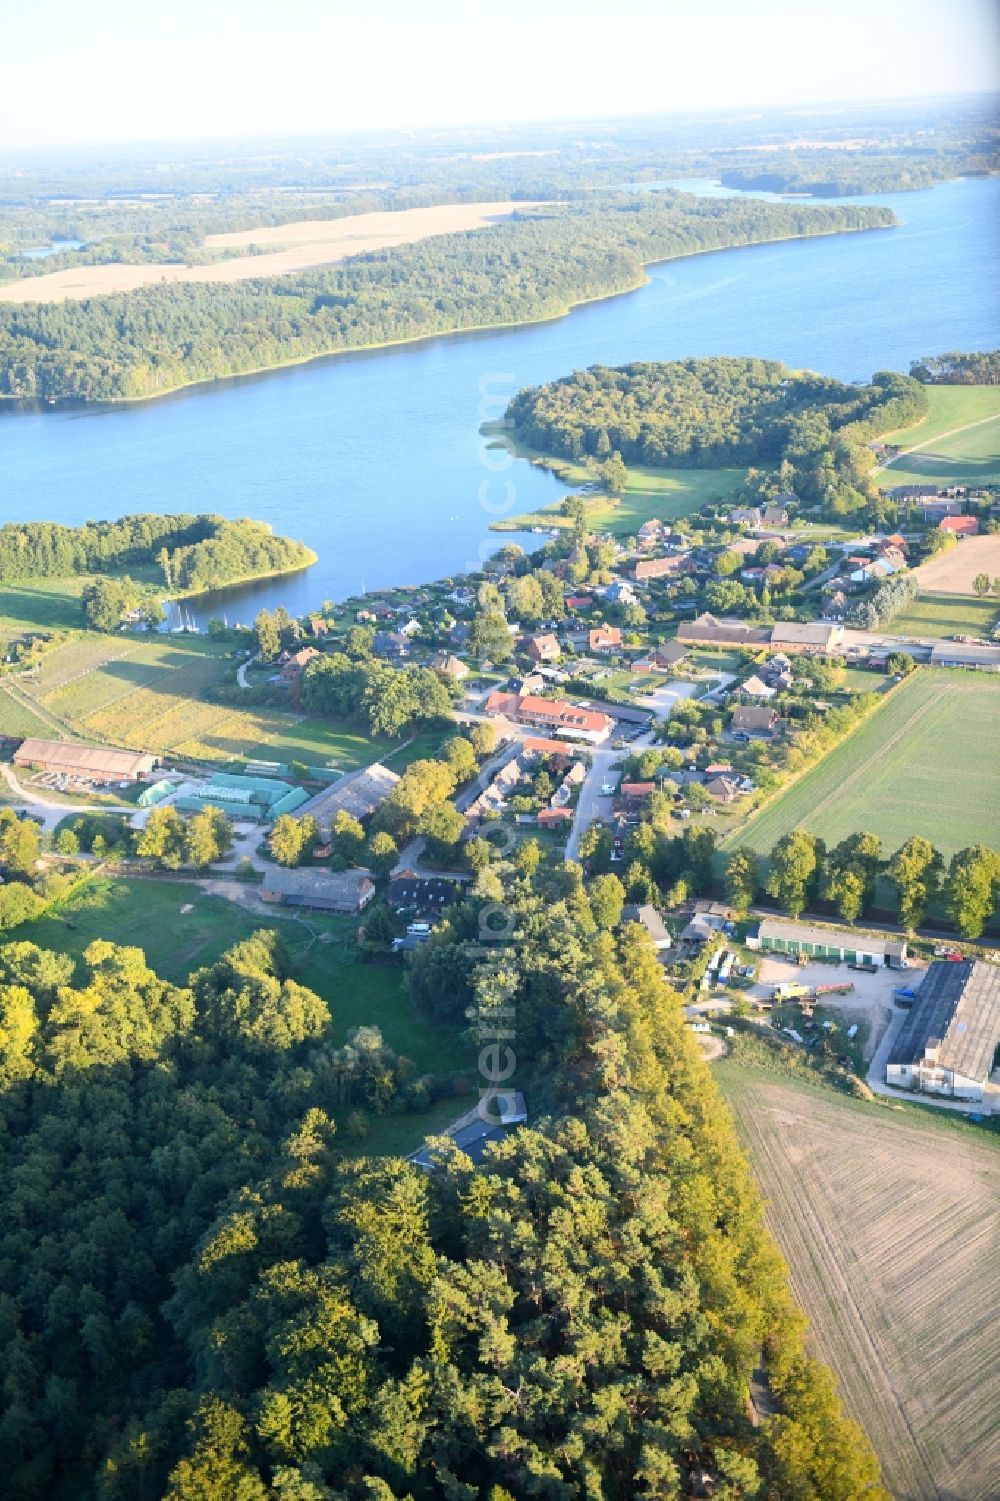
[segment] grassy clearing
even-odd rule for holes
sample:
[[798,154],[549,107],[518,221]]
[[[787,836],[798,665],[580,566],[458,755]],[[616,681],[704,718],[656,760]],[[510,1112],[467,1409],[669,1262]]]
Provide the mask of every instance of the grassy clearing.
[[48,737],[52,734],[51,726],[23,702],[11,695],[0,679],[0,735],[15,737]]
[[20,583],[0,582],[0,638],[15,636],[25,630],[78,630],[84,622],[80,602],[83,589],[91,580],[86,575],[67,579],[43,579]]
[[940,638],[944,639],[958,634],[989,637],[996,621],[1000,604],[996,598],[981,600],[975,597],[923,591],[907,608],[905,612],[893,619],[891,629],[894,634]]
[[947,856],[976,841],[1000,846],[1000,767],[995,752],[1000,739],[1000,683],[984,675],[921,669],[904,682],[863,725],[748,823],[731,841],[765,853],[792,828],[802,826],[832,844],[861,829],[879,834],[890,852],[915,833],[927,837]]
[[817,1352],[835,1369],[849,1410],[863,1423],[879,1454],[891,1492],[908,1501],[990,1501],[1000,1467],[1000,1374],[989,1313],[1000,1295],[1000,1260],[995,1255],[1000,1154],[994,1141],[976,1128],[918,1111],[869,1104],[723,1062],[715,1070],[768,1203],[768,1222],[789,1261],[796,1297],[811,1320]]
[[927,391],[930,408],[928,416],[914,426],[883,435],[886,440],[918,451],[904,454],[885,467],[882,483],[887,487],[898,484],[932,482],[973,484],[994,483],[1000,480],[1000,386],[929,386]]
[[[419,1070],[448,1076],[472,1066],[470,1054],[453,1032],[432,1027],[412,1008],[403,969],[357,963],[354,954],[355,919],[310,913],[304,921],[273,920],[206,893],[194,883],[95,877],[66,901],[35,922],[19,927],[13,937],[79,957],[91,941],[112,935],[116,943],[143,948],[152,968],[176,984],[184,981],[192,970],[215,961],[228,947],[262,927],[277,927],[288,949],[295,978],[324,997],[331,1009],[335,1041],[343,1042],[349,1030],[361,1024],[379,1026],[388,1045],[412,1059]],[[450,1118],[462,1112],[453,1106]]]
[[[604,495],[593,495],[588,504],[588,520],[594,528],[622,537],[633,535],[646,520],[655,519],[668,521],[692,514],[708,501],[725,498],[739,489],[745,477],[745,469],[664,469],[633,465],[629,469],[627,492],[619,501]],[[578,487],[593,483],[593,474],[584,465],[547,456],[518,443],[505,434],[501,442],[517,455],[549,469],[568,486]],[[494,526],[496,530],[520,529],[541,524],[558,528],[570,524],[559,512],[560,501],[536,511],[509,518]]]

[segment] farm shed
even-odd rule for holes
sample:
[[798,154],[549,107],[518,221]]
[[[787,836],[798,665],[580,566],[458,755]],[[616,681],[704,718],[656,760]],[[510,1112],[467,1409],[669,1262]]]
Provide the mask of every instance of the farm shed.
[[806,622],[782,622],[775,625],[771,635],[771,645],[786,652],[801,653],[817,652],[830,653],[842,645],[844,635],[843,626],[829,621]]
[[100,746],[94,746],[29,738],[23,741],[13,757],[16,766],[39,766],[45,771],[72,776],[102,780],[124,780],[139,781],[153,770],[156,758],[149,754]]
[[266,872],[260,891],[263,901],[346,914],[356,914],[371,901],[376,892],[369,870],[362,868],[354,868],[337,873],[321,870],[276,868]]
[[368,767],[344,777],[333,786],[325,789],[301,804],[297,810],[298,817],[313,816],[324,831],[328,831],[337,813],[343,811],[362,821],[371,816],[391,792],[400,779],[398,775],[380,763],[376,762]]
[[907,949],[905,940],[858,933],[849,933],[832,928],[817,927],[773,919],[764,919],[760,923],[756,934],[747,935],[747,948],[795,955],[802,954],[815,958],[900,968],[905,966]]
[[1000,671],[1000,646],[991,647],[943,642],[932,647],[930,659],[932,665],[950,668],[976,669],[990,671]]
[[972,1101],[982,1101],[1000,1037],[1000,967],[977,960],[959,963],[941,962],[930,965],[885,1064],[887,1085]]

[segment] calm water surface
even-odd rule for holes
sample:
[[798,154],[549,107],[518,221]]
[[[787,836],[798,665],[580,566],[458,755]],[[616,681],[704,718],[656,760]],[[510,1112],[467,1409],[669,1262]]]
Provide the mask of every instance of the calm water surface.
[[1000,340],[1000,180],[967,181],[871,200],[890,204],[903,222],[897,229],[717,252],[651,267],[649,283],[636,292],[585,306],[552,323],[503,332],[429,340],[423,344],[324,361],[128,408],[7,414],[0,422],[0,519],[45,519],[71,523],[141,511],[206,511],[259,518],[313,546],[321,562],[298,577],[231,592],[194,612],[248,620],[260,605],[283,601],[296,612],[361,589],[422,581],[473,566],[501,540],[487,529],[493,517],[535,508],[557,497],[562,488],[551,476],[520,461],[501,470],[477,432],[517,389],[591,364],[723,354],[770,356],[847,379],[867,379],[877,368],[907,369],[912,359],[949,350],[994,348]]

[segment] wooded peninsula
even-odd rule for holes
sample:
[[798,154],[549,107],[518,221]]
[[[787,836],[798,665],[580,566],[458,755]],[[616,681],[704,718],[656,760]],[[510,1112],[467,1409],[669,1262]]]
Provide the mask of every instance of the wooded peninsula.
[[806,501],[822,505],[833,517],[860,510],[873,500],[865,481],[876,462],[866,443],[878,434],[916,423],[927,411],[927,395],[918,379],[893,372],[877,372],[866,387],[807,372],[795,373],[776,360],[719,357],[668,362],[643,362],[616,368],[594,367],[519,393],[507,407],[506,418],[517,438],[532,449],[561,458],[593,462],[605,480],[625,464],[709,468],[748,464],[778,469],[781,483]]
[[790,238],[890,227],[897,221],[891,210],[875,205],[804,206],[662,194],[606,195],[591,203],[554,205],[486,230],[437,238],[291,276],[226,284],[175,284],[73,303],[0,305],[0,396],[31,401],[117,401],[155,397],[189,384],[298,362],[345,350],[388,344],[446,332],[530,322],[563,315],[576,303],[630,290],[642,283],[645,265],[696,253]]

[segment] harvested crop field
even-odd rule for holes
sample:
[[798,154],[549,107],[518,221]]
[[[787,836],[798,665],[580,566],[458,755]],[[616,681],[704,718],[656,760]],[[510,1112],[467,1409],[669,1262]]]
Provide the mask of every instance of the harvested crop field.
[[817,1353],[835,1370],[849,1411],[863,1423],[880,1457],[889,1488],[896,1501],[992,1501],[1000,1469],[1000,1363],[996,1358],[993,1316],[1000,1296],[997,1199],[1000,1188],[1000,1147],[993,1138],[913,1112],[896,1112],[723,1063],[715,1066],[766,1200],[768,1221],[791,1267],[795,1296],[811,1320]]
[[802,826],[833,845],[853,832],[866,831],[878,834],[889,854],[914,833],[929,838],[946,857],[977,841],[1000,847],[1000,763],[995,752],[1000,740],[1000,680],[993,675],[921,668],[890,693],[869,719],[727,841],[766,853],[791,829]]
[[209,236],[205,247],[222,250],[256,245],[277,247],[265,253],[236,256],[203,265],[163,264],[130,265],[110,264],[77,267],[25,279],[0,287],[0,301],[19,303],[64,301],[131,291],[143,286],[182,282],[228,282],[283,275],[334,263],[357,254],[401,246],[433,236],[479,229],[536,206],[528,203],[485,202],[366,213],[331,220],[309,221]]
[[931,591],[943,594],[962,594],[973,595],[973,581],[978,574],[985,573],[992,580],[1000,576],[1000,534],[965,538],[948,552],[940,555],[915,570],[922,592]]

